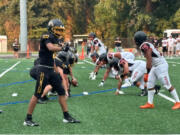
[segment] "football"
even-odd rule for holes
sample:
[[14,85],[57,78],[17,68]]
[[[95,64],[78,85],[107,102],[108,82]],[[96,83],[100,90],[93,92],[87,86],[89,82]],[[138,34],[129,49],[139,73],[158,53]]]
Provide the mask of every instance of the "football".
[[71,84],[75,87],[79,86],[78,85],[78,83],[76,79],[72,79],[71,82]]

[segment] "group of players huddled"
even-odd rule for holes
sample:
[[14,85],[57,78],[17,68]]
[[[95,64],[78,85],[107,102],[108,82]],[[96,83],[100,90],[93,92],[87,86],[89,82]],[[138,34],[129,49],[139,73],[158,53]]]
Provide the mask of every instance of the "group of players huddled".
[[[92,62],[93,61],[96,65],[96,66],[93,72],[91,72],[89,77],[91,80],[95,80],[98,73],[98,70],[105,65],[106,65],[106,70],[103,78],[99,85],[99,86],[103,86],[108,76],[112,77],[118,80],[118,85],[117,89],[115,93],[116,95],[123,94],[125,93],[121,90],[121,87],[128,87],[134,85],[141,89],[141,94],[138,95],[143,96],[148,96],[148,102],[144,105],[140,106],[141,109],[150,109],[154,108],[153,99],[155,94],[159,94],[158,93],[160,89],[160,85],[156,85],[158,79],[163,86],[163,87],[169,91],[173,98],[174,98],[175,102],[174,106],[172,108],[173,110],[180,109],[180,100],[175,88],[172,85],[170,81],[168,70],[168,64],[164,57],[163,56],[155,47],[152,43],[148,42],[147,36],[146,33],[145,33],[141,31],[137,31],[134,36],[134,40],[136,44],[138,50],[142,52],[142,53],[146,59],[146,62],[141,60],[135,60],[135,56],[130,52],[122,52],[110,53],[106,52],[101,54],[97,54],[96,48],[91,55]],[[98,40],[94,38],[95,39],[91,42],[94,42]],[[99,42],[99,46],[101,46],[101,42]],[[123,80],[124,84],[122,85]]]
[[[147,37],[145,33],[141,31],[137,31],[134,36],[134,39],[138,49],[143,53],[145,58],[146,58],[146,62],[142,60],[135,60],[134,54],[130,52],[118,52],[114,53],[108,52],[107,48],[100,39],[97,38],[95,33],[90,33],[88,37],[91,42],[91,53],[90,57],[95,64],[96,65],[94,71],[90,73],[89,79],[95,80],[99,70],[103,67],[106,68],[103,78],[99,85],[100,87],[104,86],[106,80],[108,76],[118,80],[117,90],[115,91],[115,95],[124,94],[124,91],[121,90],[121,87],[128,87],[134,85],[138,87],[141,91],[140,96],[148,96],[148,102],[144,105],[140,106],[141,109],[150,109],[154,108],[153,100],[154,94],[157,94],[159,92],[160,86],[155,83],[159,80],[163,86],[168,90],[176,102],[172,109],[180,109],[180,104],[179,97],[175,88],[171,84],[168,72],[168,65],[166,61],[162,55],[156,49],[153,44],[147,41]],[[63,121],[65,123],[80,123],[80,121],[72,117],[68,111],[67,102],[66,104],[67,98],[71,96],[70,89],[70,85],[78,86],[77,79],[73,76],[72,67],[78,60],[76,53],[70,46],[63,41],[64,33],[65,28],[61,20],[57,19],[49,20],[48,27],[48,32],[42,35],[40,42],[39,58],[35,60],[33,68],[30,70],[30,74],[36,81],[36,85],[34,94],[31,99],[28,108],[26,117],[23,125],[28,126],[38,126],[40,125],[32,120],[32,115],[37,103],[45,103],[48,99],[47,94],[58,94],[58,100],[62,110],[64,116]],[[125,83],[122,85],[123,81]]]

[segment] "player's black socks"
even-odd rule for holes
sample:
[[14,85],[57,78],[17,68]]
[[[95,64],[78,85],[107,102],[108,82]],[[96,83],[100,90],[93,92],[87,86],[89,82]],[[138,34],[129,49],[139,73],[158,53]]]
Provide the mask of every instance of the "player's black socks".
[[32,120],[32,115],[31,114],[27,114],[26,119],[27,120]]
[[64,116],[64,118],[65,118],[69,117],[69,113],[67,112],[63,112]]

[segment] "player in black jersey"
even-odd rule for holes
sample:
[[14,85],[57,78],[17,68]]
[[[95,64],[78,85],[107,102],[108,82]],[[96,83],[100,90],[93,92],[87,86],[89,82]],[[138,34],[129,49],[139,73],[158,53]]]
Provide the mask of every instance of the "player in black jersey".
[[40,98],[46,85],[49,84],[57,91],[58,95],[58,100],[61,106],[64,116],[63,122],[68,123],[77,123],[81,122],[77,120],[71,117],[71,116],[68,112],[67,104],[66,102],[65,91],[62,85],[62,79],[58,73],[54,72],[54,59],[53,54],[58,51],[62,51],[62,47],[58,46],[59,42],[59,38],[63,38],[64,28],[65,30],[64,26],[61,21],[57,19],[52,19],[48,24],[48,33],[42,35],[40,42],[40,47],[39,54],[40,64],[39,64],[37,80],[36,85],[35,92],[30,101],[28,109],[26,118],[23,124],[27,126],[38,126],[40,125],[32,121],[32,113],[33,113],[38,100],[38,98]]
[[[77,58],[76,55],[69,51],[70,52],[60,52],[55,59],[55,63],[58,71],[64,70],[63,71],[63,75],[65,80],[65,84],[67,88],[69,98],[71,96],[70,91],[70,85],[73,84],[71,85],[76,86],[78,85],[77,80],[74,76],[72,72],[72,66],[75,65],[73,64],[77,62]],[[70,75],[71,77],[71,82],[68,76]]]
[[[72,96],[70,94],[70,89],[71,83],[73,86],[77,86],[78,85],[77,81],[72,72],[72,68],[75,62],[76,63],[78,60],[77,56],[70,51],[66,52],[67,51],[60,51],[55,59],[55,69],[57,73],[59,73],[62,78],[62,82],[66,93],[67,98],[68,97]],[[48,88],[46,89],[45,89],[42,95],[42,97],[43,97],[52,89]],[[70,75],[71,77],[71,82],[68,76]]]

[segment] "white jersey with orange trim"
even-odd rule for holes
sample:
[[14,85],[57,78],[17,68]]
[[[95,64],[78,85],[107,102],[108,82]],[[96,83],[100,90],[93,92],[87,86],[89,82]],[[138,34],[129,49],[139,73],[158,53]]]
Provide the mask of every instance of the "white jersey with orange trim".
[[[121,56],[121,60],[122,58],[128,61],[134,61],[135,57],[133,53],[129,52],[120,52]],[[115,53],[108,53],[107,56],[108,62],[110,62],[114,57]]]
[[123,57],[122,60],[121,58],[119,62],[121,67],[123,67],[123,64],[126,62],[128,62],[128,65],[129,71],[133,71],[134,70],[138,67],[142,67],[145,68],[141,71],[139,71],[145,73],[146,71],[146,62],[141,60],[129,60],[131,61],[125,60]]
[[148,42],[145,42],[141,44],[140,49],[141,49],[143,53],[148,49],[151,48],[152,50],[152,66],[156,66],[167,63],[165,59],[159,51],[155,48],[153,44]]
[[105,46],[100,39],[96,38],[94,38],[92,42],[93,46],[96,47],[97,46],[99,48],[97,53],[100,55],[104,53],[106,53],[106,47]]
[[134,61],[135,57],[133,53],[129,52],[121,52],[121,57],[128,61]]

